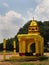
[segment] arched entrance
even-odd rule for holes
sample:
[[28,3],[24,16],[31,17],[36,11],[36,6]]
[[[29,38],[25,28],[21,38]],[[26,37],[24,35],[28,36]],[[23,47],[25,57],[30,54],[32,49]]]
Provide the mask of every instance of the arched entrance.
[[35,53],[35,45],[34,41],[32,41],[28,43],[27,47],[27,51],[26,56],[33,56],[33,53]]

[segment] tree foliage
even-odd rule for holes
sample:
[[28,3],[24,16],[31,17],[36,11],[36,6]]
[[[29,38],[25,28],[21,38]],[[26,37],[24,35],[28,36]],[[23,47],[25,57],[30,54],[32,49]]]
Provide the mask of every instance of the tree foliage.
[[[19,44],[17,36],[19,34],[27,34],[28,32],[28,28],[31,22],[32,21],[30,21],[26,23],[23,27],[19,29],[18,33],[14,36],[14,38],[7,39],[6,42],[6,50],[9,51],[13,51],[13,42],[15,39],[16,43],[16,48],[18,53],[19,49]],[[47,46],[47,42],[49,42],[49,21],[43,21],[45,22],[37,21],[36,21],[38,25],[41,36],[45,37],[44,38],[44,46],[46,47]],[[4,50],[3,49],[3,43],[1,43],[0,46],[0,51]],[[32,47],[32,46],[31,45],[31,47]]]

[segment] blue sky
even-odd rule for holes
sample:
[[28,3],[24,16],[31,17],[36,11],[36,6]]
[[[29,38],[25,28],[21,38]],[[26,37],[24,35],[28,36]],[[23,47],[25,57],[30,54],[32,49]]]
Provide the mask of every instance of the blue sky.
[[[26,13],[27,10],[33,7],[34,9],[36,4],[35,5],[34,0],[29,1],[31,0],[20,0],[22,1],[18,0],[1,0],[0,2],[1,6],[0,4],[1,9],[0,10],[1,10],[1,14],[5,14],[7,11],[12,10],[25,14],[23,13]],[[4,8],[4,13],[3,11]],[[9,8],[6,8],[7,7]]]
[[44,20],[49,20],[49,0],[0,0],[0,42],[2,42],[3,38],[6,38],[7,39],[15,36],[19,29],[21,27],[28,21],[33,18],[31,17],[33,17],[37,20],[46,21]]

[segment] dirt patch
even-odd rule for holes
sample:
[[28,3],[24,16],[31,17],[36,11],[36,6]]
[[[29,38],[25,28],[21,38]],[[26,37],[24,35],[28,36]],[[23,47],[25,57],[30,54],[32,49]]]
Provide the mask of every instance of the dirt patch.
[[[5,61],[1,62],[2,59],[3,61],[3,55],[1,53],[0,58],[0,65],[49,65],[49,60],[41,61],[35,61],[23,62],[11,61]],[[12,56],[13,55],[6,55],[6,58],[8,58]],[[45,53],[43,54],[49,57],[49,53]]]
[[49,56],[49,53],[44,53],[44,55]]
[[32,61],[28,62],[0,62],[0,65],[49,65],[49,61],[41,61],[43,62],[37,61]]

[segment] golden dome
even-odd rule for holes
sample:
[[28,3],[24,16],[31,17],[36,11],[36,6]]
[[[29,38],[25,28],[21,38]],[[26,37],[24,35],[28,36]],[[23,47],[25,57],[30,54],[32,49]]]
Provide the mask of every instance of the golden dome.
[[34,20],[32,20],[32,23],[31,21],[30,26],[37,26],[37,22]]
[[36,20],[33,19],[29,26],[28,31],[29,34],[40,34],[39,31],[38,25],[36,21]]

